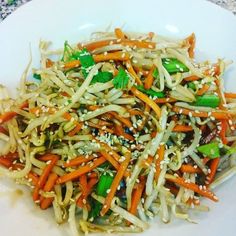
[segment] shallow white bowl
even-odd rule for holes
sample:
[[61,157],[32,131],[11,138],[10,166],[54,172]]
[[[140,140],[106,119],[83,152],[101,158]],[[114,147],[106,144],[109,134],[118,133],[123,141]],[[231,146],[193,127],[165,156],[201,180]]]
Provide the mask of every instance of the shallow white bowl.
[[[153,31],[159,34],[176,37],[184,37],[193,32],[197,34],[197,59],[204,59],[208,58],[215,60],[220,57],[235,60],[236,54],[236,18],[230,13],[210,3],[200,0],[148,0],[144,1],[126,0],[113,1],[109,0],[85,0],[35,0],[20,8],[0,24],[0,46],[1,58],[0,83],[8,86],[12,89],[16,87],[20,77],[29,59],[29,48],[31,44],[33,59],[33,67],[39,66],[38,43],[40,39],[53,41],[53,48],[62,47],[64,41],[75,42],[89,36],[92,31],[106,30],[109,25],[111,28],[124,26],[124,30],[130,31],[143,32]],[[66,225],[58,227],[54,221],[52,212],[38,210],[32,202],[29,192],[24,187],[22,196],[16,199],[8,192],[14,192],[16,185],[10,181],[0,178],[0,219],[1,235],[20,236],[37,236],[48,235],[52,236],[69,235]],[[178,236],[212,235],[216,236],[221,235],[234,236],[236,205],[235,201],[236,191],[236,178],[233,178],[215,191],[221,201],[215,204],[208,201],[203,202],[209,205],[212,210],[208,213],[195,214],[194,218],[198,224],[192,224],[178,220],[166,225],[161,223],[159,219],[154,220],[151,228],[141,235]],[[236,91],[236,64],[234,63],[225,74],[226,84],[226,89],[230,91]]]

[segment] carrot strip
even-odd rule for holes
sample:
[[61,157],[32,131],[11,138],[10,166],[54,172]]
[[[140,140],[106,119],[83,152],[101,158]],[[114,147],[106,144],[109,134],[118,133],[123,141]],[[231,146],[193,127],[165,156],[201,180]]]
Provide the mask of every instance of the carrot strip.
[[161,163],[164,159],[165,148],[164,144],[161,144],[158,149],[157,151],[156,164],[155,162],[156,170],[154,177],[155,182],[158,182],[158,179],[161,172]]
[[213,158],[215,159],[211,160],[210,164],[210,168],[211,172],[210,173],[207,177],[207,179],[208,185],[212,183],[214,179],[215,175],[217,171],[218,166],[220,161],[220,158]]
[[[16,112],[8,111],[10,112],[6,112],[0,115],[0,124],[4,124],[3,123],[8,121],[15,117],[17,114]],[[24,109],[24,108],[28,107],[28,102],[25,102],[20,105],[20,109]]]
[[1,158],[7,159],[11,159],[12,160],[13,159],[14,160],[19,158],[19,156],[18,152],[14,152],[14,153],[9,152],[8,154],[1,156],[0,157]]
[[98,181],[98,179],[97,178],[93,178],[89,180],[87,186],[87,187],[80,197],[78,199],[76,204],[80,207],[83,208],[83,207],[86,203],[86,199],[93,190],[93,188]]
[[155,49],[156,45],[157,44],[153,42],[141,41],[137,40],[133,40],[123,39],[122,41],[121,39],[121,44],[124,46],[126,46],[138,48],[153,49]]
[[170,103],[176,102],[177,100],[173,98],[158,98],[154,101],[159,104]]
[[180,172],[187,173],[202,173],[201,169],[199,168],[194,168],[193,166],[185,164],[183,164],[180,169],[182,171]]
[[100,151],[101,155],[110,163],[111,163],[111,164],[114,168],[118,170],[120,166],[119,162],[115,160],[112,156],[112,154],[111,156],[108,152],[104,151]]
[[225,98],[229,98],[236,99],[236,93],[224,93]]
[[115,28],[115,34],[118,39],[124,39],[125,38],[125,34],[123,32],[120,28]]
[[126,118],[119,116],[119,114],[115,112],[109,112],[109,114],[110,114],[116,119],[121,122],[126,126],[129,128],[133,127],[131,121],[127,118]]
[[210,86],[208,84],[204,84],[202,88],[197,91],[199,92],[195,93],[200,96],[207,92],[209,90]]
[[151,68],[147,77],[145,80],[144,84],[144,88],[148,90],[149,89],[150,89],[152,85],[154,80],[153,73],[153,72],[155,68],[154,64]]
[[186,203],[187,204],[191,206],[192,204],[196,205],[200,205],[200,203],[199,199],[195,199],[189,198]]
[[[209,116],[208,112],[202,112],[204,111],[199,112],[195,112],[195,111],[179,107],[175,106],[171,109],[175,112],[179,114],[182,114],[187,115],[192,114],[193,117],[201,117],[205,118],[209,117]],[[213,117],[216,119],[225,120],[229,119],[229,114],[221,112],[212,112],[211,115]]]
[[54,64],[54,63],[51,59],[47,58],[46,61],[46,68],[49,68],[53,66]]
[[79,185],[81,189],[82,192],[85,192],[87,188],[87,177],[85,173],[83,176],[82,174],[79,178]]
[[49,154],[51,155],[51,159],[49,164],[45,167],[42,174],[39,178],[39,180],[33,192],[33,200],[36,201],[39,199],[39,190],[44,186],[49,175],[59,158],[59,156],[54,154]]
[[101,216],[104,216],[107,212],[109,209],[111,205],[111,203],[114,197],[117,190],[118,185],[119,187],[120,182],[122,179],[127,168],[131,157],[131,153],[129,152],[128,151],[125,155],[125,160],[121,163],[116,175],[111,185],[110,191],[105,199],[105,201],[102,208],[101,213],[100,211]]
[[73,136],[77,134],[81,129],[83,125],[82,123],[76,122],[76,127],[74,129],[69,132],[68,131],[68,136],[72,137]]
[[188,132],[193,130],[193,128],[191,126],[187,125],[175,125],[174,129],[173,127],[173,132]]
[[106,158],[102,156],[101,156],[95,160],[91,163],[84,166],[82,166],[76,170],[70,173],[64,175],[58,178],[57,183],[57,184],[61,184],[69,181],[74,180],[81,176],[82,175],[91,171],[97,167],[105,162],[106,162]]
[[143,179],[145,178],[141,179],[139,183],[138,183],[136,187],[133,191],[132,196],[131,206],[129,210],[129,211],[131,214],[136,215],[138,206],[140,202],[142,195],[143,192],[145,187],[145,179]]
[[180,177],[176,177],[172,175],[168,174],[165,175],[166,179],[170,181],[193,191],[199,194],[216,202],[218,201],[217,197],[215,196],[213,192],[212,192],[208,189],[204,190],[200,188],[197,184],[193,183],[189,183],[185,181],[186,180]]
[[12,164],[12,160],[0,157],[0,164],[3,166],[7,168],[10,168]]
[[145,70],[140,67],[137,66],[133,66],[134,69],[136,73],[140,73],[139,74],[144,76],[144,77],[148,76],[149,72],[148,70]]
[[188,51],[189,55],[190,58],[194,58],[194,51],[196,42],[196,38],[194,33],[193,32],[190,36],[185,39],[189,45]]
[[79,156],[73,159],[68,162],[67,162],[62,166],[67,167],[71,167],[81,165],[82,163],[86,163],[94,159],[95,157],[91,155],[91,156],[86,157],[82,155],[80,156]]
[[161,110],[159,106],[151,99],[146,95],[141,92],[134,87],[132,87],[131,90],[133,94],[145,103],[149,105],[155,112],[158,117],[159,119],[161,115]]
[[8,132],[4,127],[0,126],[0,133],[2,133],[8,135]]
[[102,54],[94,55],[93,57],[96,63],[99,62],[114,60],[117,61],[125,61],[129,60],[130,57],[128,53],[122,52],[114,52],[112,53]]
[[220,66],[217,62],[216,64],[214,64],[212,68],[206,70],[204,73],[206,76],[216,76],[220,75]]
[[221,123],[221,129],[219,135],[221,139],[223,144],[227,144],[228,142],[227,138],[226,137],[227,124],[227,120],[222,120]]
[[150,167],[150,166],[152,163],[154,159],[152,156],[148,156],[148,158],[142,161],[141,166],[142,168],[146,168]]
[[131,140],[129,141],[134,141],[134,137],[132,135],[125,133],[122,126],[117,124],[115,124],[115,127],[116,135],[121,136],[122,136],[126,139]]
[[[56,181],[58,177],[55,173],[51,173],[49,176],[47,181],[43,189],[44,192],[48,192],[52,191],[55,185]],[[41,200],[41,201],[40,205],[41,209],[45,210],[46,209],[51,205],[54,199],[53,197],[47,198],[42,197]]]
[[[129,60],[130,57],[128,53],[122,52],[111,52],[113,53],[101,54],[93,55],[93,58],[96,63],[98,62],[114,60],[117,61],[125,61]],[[71,69],[77,67],[79,67],[81,64],[79,60],[75,60],[67,62],[64,65],[64,69],[66,70]]]
[[133,76],[135,80],[138,85],[142,85],[143,84],[141,80],[137,74],[136,73],[134,69],[133,68],[132,64],[130,60],[127,60],[126,65],[128,72]]
[[128,111],[132,117],[133,116],[136,115],[142,116],[145,114],[141,111],[136,109],[129,109]]
[[189,82],[192,81],[196,81],[202,79],[200,77],[194,75],[184,78],[184,80]]
[[36,186],[39,180],[38,175],[32,172],[29,172],[27,176],[25,177],[30,180],[31,179],[34,186]]
[[95,124],[92,122],[87,122],[88,124],[88,126],[103,130],[103,131],[113,134],[114,132],[115,131],[109,128],[105,127],[107,125],[102,125],[102,126],[99,124]]

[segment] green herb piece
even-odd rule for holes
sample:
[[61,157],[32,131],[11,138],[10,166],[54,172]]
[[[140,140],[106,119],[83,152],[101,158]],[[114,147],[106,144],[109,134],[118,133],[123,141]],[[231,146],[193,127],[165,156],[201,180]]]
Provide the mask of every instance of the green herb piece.
[[105,83],[111,80],[112,80],[113,76],[113,74],[109,72],[98,72],[98,74],[94,76],[91,82],[91,84],[97,83],[97,82],[101,83]]
[[220,100],[220,98],[218,96],[214,95],[204,95],[202,96],[198,96],[196,97],[196,101],[194,103],[195,106],[202,106],[215,108],[219,106]]
[[[106,192],[109,190],[114,179],[112,176],[105,172],[105,173],[101,175],[99,181],[97,185],[96,192],[97,195],[101,196],[106,197],[108,193]],[[89,218],[95,218],[99,216],[102,208],[102,204],[94,200],[92,200],[91,203],[91,211],[89,213]]]
[[159,77],[159,73],[157,68],[155,68],[153,72],[152,76],[157,79]]
[[114,78],[113,83],[115,88],[119,89],[123,89],[127,87],[129,81],[129,77],[127,73],[126,73],[124,69],[120,68],[119,67],[119,71],[118,73]]
[[164,67],[168,72],[168,73],[172,74],[180,72],[187,72],[189,71],[188,67],[187,67],[181,62],[177,59],[175,58],[164,58],[163,60],[162,58],[162,63]]
[[197,146],[197,150],[204,155],[212,159],[220,157],[220,152],[219,143],[215,142],[211,142],[211,143],[199,146],[198,148]]
[[80,61],[82,69],[82,72],[85,77],[86,78],[89,72],[89,71],[94,64],[95,66],[95,62],[92,56],[88,51],[86,48],[82,49],[78,54],[78,58]]
[[33,75],[33,79],[34,78],[38,80],[41,80],[41,75],[40,74],[34,73]]
[[192,89],[194,92],[196,89],[196,85],[192,82],[190,82],[187,84],[188,88]]
[[162,98],[166,97],[165,96],[164,92],[157,92],[151,89],[146,90],[142,85],[139,85],[135,87],[137,88],[137,89],[142,92],[153,97]]

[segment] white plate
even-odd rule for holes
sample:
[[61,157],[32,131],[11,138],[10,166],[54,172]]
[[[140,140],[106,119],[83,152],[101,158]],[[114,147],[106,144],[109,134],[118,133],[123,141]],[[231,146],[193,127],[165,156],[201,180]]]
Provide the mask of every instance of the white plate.
[[[53,41],[55,48],[63,45],[64,39],[74,43],[94,31],[104,30],[108,27],[124,26],[124,30],[145,32],[152,31],[160,34],[178,37],[183,37],[195,31],[197,37],[197,57],[204,59],[209,58],[214,59],[221,57],[235,60],[236,53],[236,19],[231,13],[205,1],[197,0],[148,0],[144,1],[132,0],[121,0],[117,1],[105,0],[94,1],[90,0],[34,0],[19,9],[0,24],[0,45],[1,59],[0,82],[13,88],[17,86],[21,74],[29,60],[29,43],[33,53],[34,66],[38,65],[38,54],[37,47],[40,38]],[[236,190],[236,178],[234,178],[215,191],[221,200],[216,204],[206,201],[212,210],[208,213],[202,213],[194,216],[198,224],[191,224],[187,222],[175,220],[166,226],[156,218],[151,229],[141,235],[148,235],[155,234],[168,236],[211,235],[217,236],[223,234],[229,236],[234,236],[236,206],[235,202]],[[22,236],[35,236],[48,235],[53,236],[68,235],[66,226],[58,227],[54,221],[52,211],[40,211],[33,204],[29,192],[24,190],[23,196],[12,202],[9,194],[5,196],[0,193],[0,221],[1,235]],[[226,88],[231,91],[236,91],[236,64],[233,64],[226,74]],[[0,192],[9,191],[13,191],[17,187],[9,181],[0,178]]]

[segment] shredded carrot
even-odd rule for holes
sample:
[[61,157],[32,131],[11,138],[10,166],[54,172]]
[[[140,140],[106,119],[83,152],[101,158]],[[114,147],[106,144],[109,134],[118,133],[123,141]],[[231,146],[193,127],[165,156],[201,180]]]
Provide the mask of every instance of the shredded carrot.
[[69,132],[68,131],[68,136],[72,137],[73,136],[77,134],[81,129],[83,125],[82,123],[76,122],[76,127],[74,129]]
[[59,95],[61,95],[65,97],[71,97],[67,92],[63,91],[59,93],[61,94]]
[[111,164],[114,168],[118,170],[120,166],[119,162],[115,160],[117,159],[113,158],[114,157],[107,152],[105,151],[100,151],[101,155],[110,163],[111,163]]
[[[43,171],[42,175],[39,178],[39,180],[33,192],[33,200],[36,201],[39,199],[39,191],[45,184],[50,173],[57,162],[59,158],[59,156],[54,154],[49,154],[51,155],[51,159],[49,164],[47,164]],[[49,155],[48,153],[47,155]]]
[[144,76],[144,77],[148,76],[149,72],[148,70],[145,70],[140,67],[137,66],[133,66],[134,69],[136,73],[140,73],[139,74]]
[[135,80],[138,85],[142,85],[143,84],[141,80],[137,74],[136,73],[134,69],[130,60],[127,60],[126,65],[128,72],[133,76]]
[[210,86],[208,84],[204,84],[202,88],[198,90],[196,94],[199,96],[203,95],[205,93],[209,90]]
[[[0,115],[0,124],[4,124],[3,123],[8,121],[15,117],[17,114],[16,112],[8,111],[10,112],[6,112]],[[20,105],[20,109],[24,109],[24,108],[28,107],[28,103],[27,101],[25,102]]]
[[132,117],[133,116],[136,115],[142,116],[145,114],[141,111],[136,109],[129,109],[128,111]]
[[49,68],[53,66],[54,64],[54,63],[51,59],[47,58],[46,61],[46,68]]
[[133,94],[149,106],[153,109],[156,114],[159,119],[161,115],[161,110],[159,106],[151,99],[146,95],[141,92],[134,87],[132,87],[131,90]]
[[204,73],[206,76],[219,76],[220,74],[220,67],[219,63],[217,63],[213,65],[212,68],[206,70]]
[[175,125],[174,129],[173,127],[173,132],[188,132],[193,130],[193,128],[191,126],[187,125],[177,125],[179,124]]
[[194,81],[200,80],[201,78],[197,76],[194,75],[184,78],[184,80],[189,82]]
[[229,98],[236,99],[236,93],[224,93],[225,98]]
[[122,39],[126,38],[126,37],[122,30],[120,29],[122,28],[115,28],[115,34],[118,39]]
[[214,179],[215,175],[217,171],[218,165],[219,167],[220,158],[213,158],[215,159],[211,160],[210,165],[210,167],[209,165],[211,171],[207,177],[207,179],[208,185],[212,183]]
[[158,181],[159,176],[161,172],[161,162],[164,160],[165,146],[164,144],[161,144],[158,149],[157,151],[156,162],[155,167],[156,165],[156,171],[154,177],[155,182],[157,183]]
[[129,128],[133,127],[132,124],[132,122],[127,118],[125,118],[119,115],[118,113],[114,112],[109,112],[109,114],[110,114],[116,119],[122,123]]
[[190,198],[186,201],[186,205],[187,204],[191,206],[192,204],[196,205],[200,205],[200,203],[199,199]]
[[187,36],[186,40],[189,45],[188,51],[189,55],[190,58],[194,58],[194,51],[196,42],[196,38],[194,33],[192,33],[188,38]]
[[[49,192],[53,190],[57,179],[58,178],[57,174],[53,173],[52,172],[49,176],[47,181],[43,189],[44,192]],[[42,210],[43,208],[43,210],[48,208],[52,203],[54,199],[53,197],[47,198],[41,197],[40,202],[40,206]]]
[[86,157],[82,155],[80,156],[79,156],[73,159],[68,162],[66,162],[63,166],[67,168],[68,167],[78,166],[82,164],[82,163],[86,163],[94,159],[95,157],[92,155],[91,155],[87,157]]
[[145,186],[146,183],[144,178],[142,178],[139,183],[138,183],[133,191],[132,195],[132,199],[131,204],[129,211],[131,214],[136,215],[138,206],[140,202]]
[[176,102],[177,100],[173,98],[158,98],[154,101],[159,104],[172,103]]
[[[130,57],[128,53],[124,52],[110,52],[112,53],[102,54],[93,55],[93,58],[96,63],[100,62],[113,60],[118,61],[125,61],[129,60]],[[79,60],[74,60],[72,61],[66,62],[64,65],[64,69],[66,70],[74,68],[79,67],[81,64]]]
[[106,127],[106,125],[102,124],[104,125],[96,124],[92,123],[94,122],[87,122],[88,124],[88,126],[96,128],[104,131],[112,134],[114,133],[114,130]]
[[149,168],[152,163],[154,159],[153,157],[149,155],[148,158],[142,161],[141,166],[143,168]]
[[186,173],[202,173],[201,169],[199,168],[195,168],[191,165],[187,164],[182,164],[181,169],[180,167],[181,172]]
[[222,120],[221,123],[221,129],[219,135],[223,144],[227,144],[228,142],[227,138],[226,137],[227,125],[228,127],[227,122],[227,120]]
[[96,178],[91,178],[88,182],[87,187],[86,189],[78,199],[77,201],[77,205],[82,208],[83,208],[83,207],[86,203],[86,199],[93,190],[93,188],[96,184],[98,181],[98,179]]
[[132,135],[125,133],[125,132],[122,126],[118,124],[115,124],[115,127],[116,135],[121,136],[122,136],[126,139],[132,141],[134,141],[134,137]]
[[101,156],[95,160],[91,163],[88,164],[84,166],[79,167],[78,169],[74,171],[64,175],[58,178],[57,183],[57,184],[61,184],[66,182],[75,180],[76,179],[82,175],[91,171],[105,162],[106,162],[106,159],[102,156]]
[[14,152],[14,153],[9,152],[8,154],[1,156],[0,157],[1,158],[5,159],[9,159],[14,160],[19,158],[19,156],[18,152]]
[[155,71],[155,67],[154,64],[151,68],[147,77],[145,80],[144,84],[144,88],[147,89],[147,90],[151,88],[154,80],[153,73],[154,69]]
[[84,193],[86,191],[87,187],[87,176],[85,173],[83,176],[82,174],[79,178],[79,185],[81,189],[81,192]]
[[141,41],[137,40],[133,40],[123,39],[122,41],[121,39],[121,44],[124,46],[126,46],[138,48],[153,49],[155,49],[156,45],[157,44],[153,42]]
[[29,172],[26,177],[27,179],[31,180],[33,185],[36,186],[39,180],[38,175],[32,172]]
[[110,190],[106,198],[102,208],[101,213],[100,211],[101,216],[104,216],[107,212],[109,209],[111,205],[111,203],[114,197],[118,187],[120,183],[120,182],[124,176],[124,172],[125,173],[129,163],[131,157],[131,153],[129,152],[128,151],[125,155],[125,160],[121,163],[116,175],[111,185]]
[[12,160],[0,157],[0,164],[3,166],[7,168],[10,168],[12,164]]
[[[171,109],[175,112],[179,114],[189,115],[190,114],[194,117],[199,117],[208,118],[209,116],[208,112],[202,112],[204,111],[196,112],[192,110],[187,109],[175,106]],[[229,119],[229,114],[228,114],[225,112],[215,112],[217,111],[213,112],[212,111],[211,116],[214,117],[216,119],[222,120],[226,120]]]
[[0,126],[0,133],[2,133],[8,135],[8,132],[4,127]]
[[195,192],[199,194],[216,202],[218,201],[217,197],[215,196],[213,192],[212,192],[208,189],[205,190],[200,188],[197,184],[188,182],[184,179],[180,177],[176,177],[172,175],[168,174],[166,174],[166,178],[167,180],[177,184],[178,185],[182,186]]

